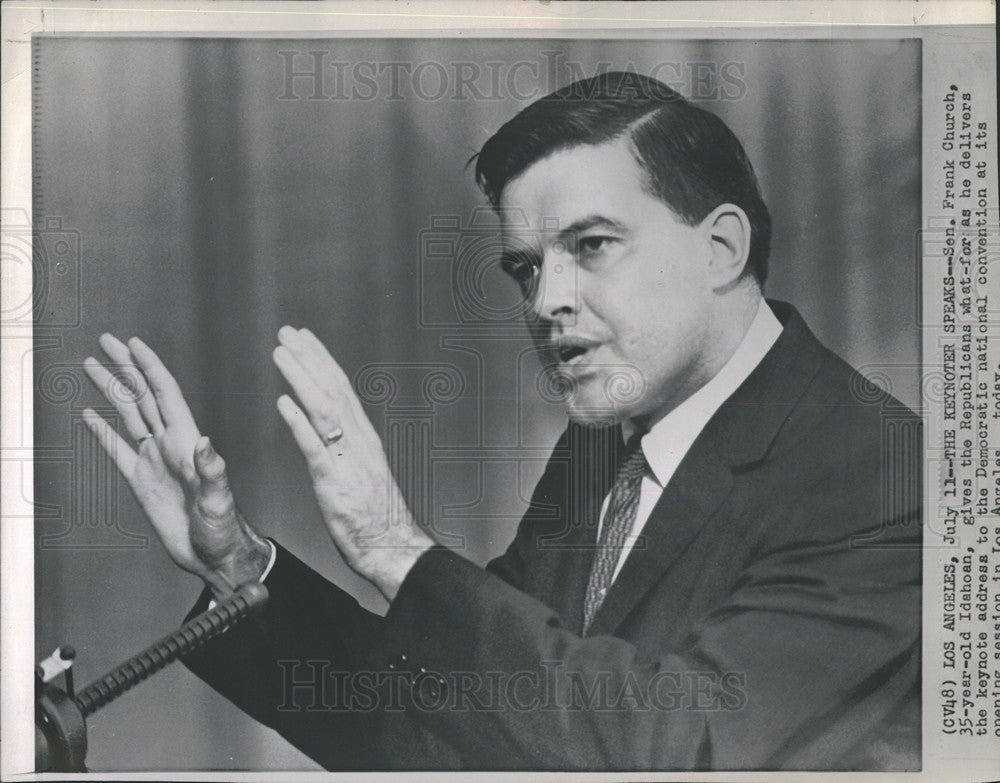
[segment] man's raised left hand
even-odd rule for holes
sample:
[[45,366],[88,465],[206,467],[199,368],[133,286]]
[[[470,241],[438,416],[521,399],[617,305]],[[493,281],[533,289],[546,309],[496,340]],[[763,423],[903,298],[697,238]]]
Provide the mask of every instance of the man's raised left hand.
[[292,388],[301,406],[286,395],[279,397],[277,406],[306,460],[322,515],[332,538],[349,566],[374,584],[391,602],[414,562],[435,543],[416,524],[393,477],[380,440],[352,388],[349,379],[315,335],[308,330],[284,326],[278,333],[279,345],[273,352],[274,361]]

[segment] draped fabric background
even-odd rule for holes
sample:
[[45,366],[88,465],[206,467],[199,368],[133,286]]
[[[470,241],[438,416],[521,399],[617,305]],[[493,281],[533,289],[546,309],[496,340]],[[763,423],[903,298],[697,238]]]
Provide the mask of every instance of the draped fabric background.
[[[495,232],[472,222],[483,202],[464,164],[496,128],[525,104],[574,78],[606,67],[654,72],[723,117],[741,138],[757,169],[775,226],[768,295],[794,302],[823,341],[913,407],[919,404],[918,266],[913,249],[919,221],[919,42],[903,41],[307,40],[54,37],[35,40],[35,217],[38,230],[63,230],[79,238],[79,266],[68,271],[79,291],[75,321],[38,302],[35,361],[37,655],[68,641],[78,649],[77,682],[84,684],[179,624],[199,590],[197,581],[173,568],[125,487],[83,428],[80,410],[102,402],[79,367],[103,332],[142,336],[175,372],[202,427],[227,459],[238,501],[251,521],[379,610],[379,599],[341,564],[320,520],[304,466],[273,405],[284,388],[269,356],[284,323],[313,328],[363,390],[376,427],[387,436],[411,502],[452,544],[480,563],[504,549],[564,419],[559,405],[538,397],[537,369],[522,326],[482,324],[481,308],[507,308],[512,292],[482,264],[458,268],[455,236],[495,249]],[[313,768],[310,761],[252,722],[177,664],[89,719],[92,769]],[[289,56],[296,72],[310,71],[317,51],[326,77],[318,100],[307,77],[288,78]],[[474,88],[459,85],[458,74],[480,74]],[[43,266],[38,280],[66,286]]]

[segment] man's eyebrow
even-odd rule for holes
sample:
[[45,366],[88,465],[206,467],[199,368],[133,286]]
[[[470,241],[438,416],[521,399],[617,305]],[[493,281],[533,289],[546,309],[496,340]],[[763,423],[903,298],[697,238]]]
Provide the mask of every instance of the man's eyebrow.
[[[557,232],[554,240],[566,242],[581,232],[595,228],[604,228],[624,233],[628,232],[627,226],[619,221],[600,214],[592,214],[576,220]],[[505,259],[516,260],[522,259],[538,263],[538,251],[525,245],[518,247],[504,246],[500,254],[501,260]]]
[[593,228],[607,228],[621,232],[625,232],[627,230],[625,225],[620,222],[608,217],[598,214],[594,214],[578,219],[559,231],[558,238],[563,239],[569,238],[574,235]]

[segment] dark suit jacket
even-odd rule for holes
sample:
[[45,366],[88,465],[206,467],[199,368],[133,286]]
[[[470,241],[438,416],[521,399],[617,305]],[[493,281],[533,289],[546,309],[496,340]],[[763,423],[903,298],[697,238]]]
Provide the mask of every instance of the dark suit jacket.
[[583,599],[601,499],[612,483],[616,431],[569,426],[557,445],[508,552],[482,569],[441,547],[430,550],[413,567],[384,619],[369,613],[282,548],[267,583],[272,599],[264,615],[233,629],[186,660],[190,668],[228,698],[328,768],[623,769],[919,769],[920,543],[920,420],[893,398],[879,393],[815,339],[793,307],[770,303],[786,327],[766,358],[706,426],[671,480],[585,638],[580,634]]

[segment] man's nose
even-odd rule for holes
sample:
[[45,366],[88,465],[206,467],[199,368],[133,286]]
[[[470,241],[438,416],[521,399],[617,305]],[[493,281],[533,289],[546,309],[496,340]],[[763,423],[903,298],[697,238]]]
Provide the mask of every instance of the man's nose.
[[539,272],[538,287],[534,301],[535,314],[538,318],[552,321],[574,314],[578,311],[578,301],[579,293],[575,269],[566,253],[553,252],[544,258]]

